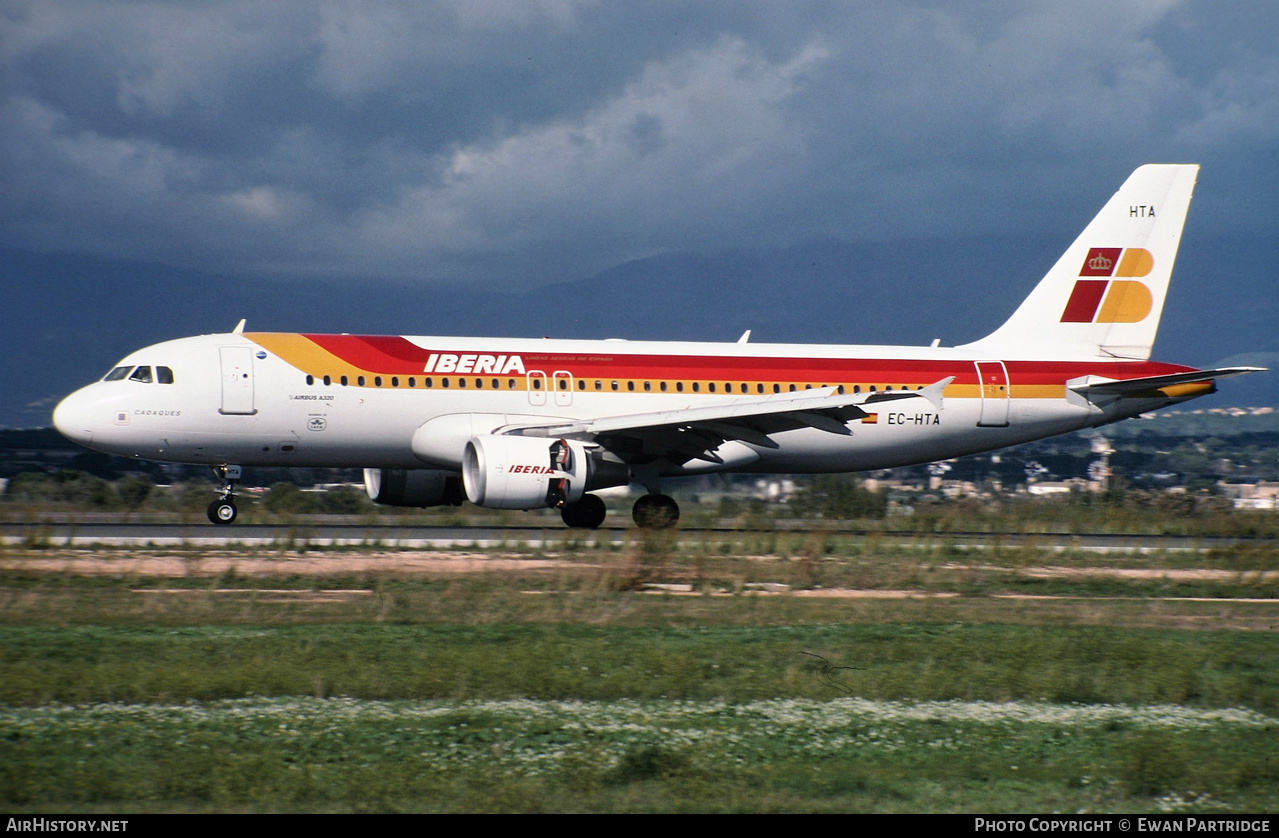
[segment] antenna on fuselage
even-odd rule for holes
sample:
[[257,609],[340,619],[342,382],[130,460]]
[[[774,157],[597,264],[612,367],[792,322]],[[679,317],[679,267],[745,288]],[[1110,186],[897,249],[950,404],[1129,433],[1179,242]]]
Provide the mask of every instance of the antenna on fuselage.
[[751,330],[747,329],[738,340],[737,343],[742,344],[748,343],[751,335]]
[[231,332],[233,334],[241,334],[246,326],[246,319],[242,318]]

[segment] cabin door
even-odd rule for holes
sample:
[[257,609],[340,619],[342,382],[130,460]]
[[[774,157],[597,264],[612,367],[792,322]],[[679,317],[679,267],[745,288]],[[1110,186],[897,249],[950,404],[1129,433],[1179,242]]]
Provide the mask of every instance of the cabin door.
[[221,376],[221,404],[220,413],[227,415],[252,415],[256,413],[254,397],[254,383],[251,347],[229,346],[220,348]]
[[981,427],[1006,427],[1009,423],[1010,388],[1006,368],[1002,361],[975,362],[979,381],[981,400],[981,413],[977,424]]

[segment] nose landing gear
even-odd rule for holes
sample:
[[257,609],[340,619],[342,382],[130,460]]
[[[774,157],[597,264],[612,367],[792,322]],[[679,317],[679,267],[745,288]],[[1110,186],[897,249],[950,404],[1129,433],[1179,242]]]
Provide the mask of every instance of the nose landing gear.
[[238,512],[234,499],[235,482],[242,477],[242,468],[237,465],[214,466],[215,473],[220,481],[225,481],[225,485],[219,498],[209,505],[207,509],[207,516],[212,523],[220,525],[231,524],[236,519]]

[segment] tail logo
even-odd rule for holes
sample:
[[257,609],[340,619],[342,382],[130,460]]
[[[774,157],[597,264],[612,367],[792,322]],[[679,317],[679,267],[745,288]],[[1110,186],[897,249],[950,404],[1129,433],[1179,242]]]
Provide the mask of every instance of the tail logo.
[[1142,248],[1091,248],[1078,275],[1082,277],[1142,277],[1148,275],[1153,267],[1153,258],[1149,251]]
[[1080,278],[1075,283],[1060,320],[1064,323],[1135,323],[1144,320],[1151,312],[1153,305],[1152,295],[1145,284],[1134,279],[1116,279],[1111,277],[1135,278],[1147,276],[1153,268],[1153,256],[1144,248],[1091,248],[1086,256],[1079,273]]

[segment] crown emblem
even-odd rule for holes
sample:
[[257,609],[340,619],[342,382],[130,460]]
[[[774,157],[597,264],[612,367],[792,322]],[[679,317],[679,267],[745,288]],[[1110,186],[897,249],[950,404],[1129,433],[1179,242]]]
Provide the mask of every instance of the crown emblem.
[[1125,249],[1121,248],[1109,248],[1093,247],[1086,253],[1079,275],[1084,276],[1110,276],[1115,269],[1116,265]]

